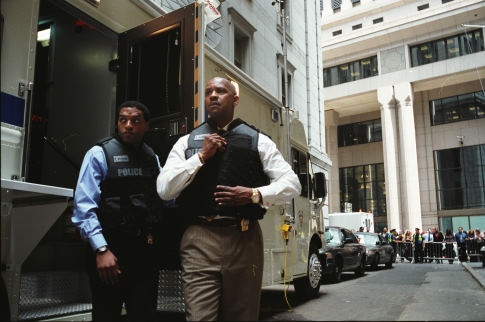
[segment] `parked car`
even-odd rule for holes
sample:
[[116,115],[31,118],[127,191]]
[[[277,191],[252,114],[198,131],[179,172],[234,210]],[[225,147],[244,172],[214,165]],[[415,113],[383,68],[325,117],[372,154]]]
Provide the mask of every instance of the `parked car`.
[[353,271],[358,276],[362,276],[364,273],[366,260],[365,258],[366,250],[365,246],[359,243],[357,238],[350,230],[340,227],[330,226],[325,228],[326,245],[325,252],[326,252],[327,264],[323,270],[322,279],[324,281],[329,280],[335,282],[340,282],[342,272]]
[[356,232],[355,234],[358,239],[360,243],[366,246],[366,265],[370,265],[375,271],[379,264],[385,264],[386,268],[391,268],[393,263],[394,255],[394,251],[391,245],[388,244],[380,235],[376,233]]

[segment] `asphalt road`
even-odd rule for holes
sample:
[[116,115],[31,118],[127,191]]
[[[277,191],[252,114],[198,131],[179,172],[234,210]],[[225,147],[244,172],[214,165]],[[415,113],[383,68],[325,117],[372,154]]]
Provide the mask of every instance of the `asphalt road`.
[[[342,282],[335,284],[322,284],[319,296],[312,300],[304,302],[296,298],[293,286],[289,286],[287,293],[289,302],[293,307],[293,311],[289,312],[285,300],[282,286],[263,288],[260,319],[266,321],[346,320],[392,321],[411,320],[485,321],[485,291],[460,264],[421,264],[397,263],[391,270],[380,267],[378,271],[367,271],[363,277],[356,278],[353,273],[343,273]],[[158,321],[185,321],[185,314],[160,312],[158,316]]]
[[293,311],[289,313],[283,295],[283,288],[278,286],[265,289],[262,296],[261,320],[275,321],[284,320],[370,320],[374,321],[385,320],[452,320],[483,321],[485,317],[485,292],[463,267],[458,264],[420,264],[398,263],[391,269],[381,268],[377,271],[367,271],[363,277],[357,278],[351,273],[343,274],[342,282],[338,284],[321,284],[320,295],[311,301],[302,302],[297,299],[291,286],[287,293],[290,302],[293,306]]

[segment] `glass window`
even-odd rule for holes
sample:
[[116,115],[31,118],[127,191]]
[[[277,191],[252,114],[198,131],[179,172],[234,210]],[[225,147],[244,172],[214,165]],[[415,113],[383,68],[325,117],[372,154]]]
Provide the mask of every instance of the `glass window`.
[[325,235],[327,244],[329,244],[338,245],[342,243],[342,237],[343,237],[339,229],[333,228],[326,228],[325,231]]
[[340,181],[341,207],[342,211],[345,211],[345,203],[350,203],[352,206],[352,211],[357,211],[372,212],[376,216],[381,216],[386,214],[385,199],[385,187],[384,168],[382,163],[380,164],[375,164],[344,168],[340,168]]
[[351,72],[351,77],[353,81],[361,78],[360,67],[360,61],[356,62],[354,62],[350,64],[351,69],[350,74]]
[[377,142],[382,141],[382,133],[381,120],[379,119],[380,120],[375,120],[373,124],[373,142]]
[[379,118],[378,120],[374,120],[350,124],[338,126],[338,146],[340,147],[352,145],[359,144],[382,141],[382,136],[381,121]]
[[351,80],[350,76],[350,72],[349,65],[347,64],[343,64],[338,67],[339,73],[339,83],[343,83],[347,82]]
[[473,146],[435,151],[436,186],[437,188],[438,202],[441,209],[480,208],[485,207],[485,168],[483,165],[484,159],[482,155],[484,145],[477,146]]
[[477,92],[475,92],[476,105],[477,109],[477,118],[481,118],[485,117],[485,92],[481,91]]
[[459,43],[458,36],[454,36],[456,37],[451,37],[446,39],[447,54],[448,58],[452,58],[460,56],[460,48]]
[[333,67],[324,69],[324,86],[326,87],[357,80],[364,78],[373,76],[378,75],[377,60],[377,56],[371,57],[359,60]]
[[330,69],[330,73],[331,85],[335,85],[339,84],[339,78],[338,69],[337,67],[333,67]]
[[473,119],[480,118],[485,116],[485,94],[481,91],[476,91],[478,92],[464,94],[456,96],[430,101],[430,116],[432,125],[436,125]]
[[447,58],[446,53],[446,47],[445,40],[438,40],[435,44],[436,53],[437,57],[437,61],[444,60]]
[[472,119],[476,118],[476,114],[477,108],[474,93],[469,93],[471,94],[466,94],[458,96],[458,102],[461,113],[461,118],[464,120]]
[[413,67],[434,62],[452,58],[477,52],[484,50],[483,37],[483,31],[479,29],[468,33],[465,33],[450,37],[420,44],[410,47],[411,57],[411,66]]
[[477,216],[469,216],[470,228],[471,229],[480,229],[481,232],[485,231],[485,215],[481,215]]
[[452,217],[453,232],[458,232],[458,228],[461,227],[463,227],[463,231],[464,230],[468,231],[470,229],[469,222],[469,217],[467,216],[454,216],[456,217]]
[[426,44],[422,44],[419,46],[418,59],[420,65],[427,64],[435,61],[434,58],[433,48],[433,44],[431,43],[424,43]]
[[452,222],[452,218],[450,217],[441,217],[440,219],[439,217],[440,231],[442,231],[444,233],[449,229],[453,232]]

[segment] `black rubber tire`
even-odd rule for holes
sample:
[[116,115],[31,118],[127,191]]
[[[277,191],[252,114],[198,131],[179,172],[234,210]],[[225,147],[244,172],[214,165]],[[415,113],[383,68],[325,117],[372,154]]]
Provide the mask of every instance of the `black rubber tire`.
[[329,280],[334,283],[339,283],[341,280],[343,267],[342,266],[342,262],[341,260],[337,260],[336,265],[333,272],[330,276]]
[[364,275],[365,271],[365,260],[366,262],[365,256],[362,256],[360,263],[360,264],[356,270],[354,272],[357,277],[360,277]]
[[374,271],[378,269],[378,265],[380,260],[379,254],[377,254],[374,261],[371,266],[371,269],[374,270]]
[[313,283],[311,280],[311,275],[310,273],[313,269],[312,264],[317,260],[321,264],[318,259],[318,252],[316,248],[310,248],[310,252],[308,261],[307,274],[306,276],[295,279],[293,282],[295,290],[298,296],[299,297],[305,300],[308,300],[314,298],[319,294],[321,277],[321,266],[319,267],[320,272],[320,276],[317,277],[313,276]]
[[386,268],[392,268],[393,263],[393,259],[394,255],[391,255],[389,262],[388,261],[385,265]]

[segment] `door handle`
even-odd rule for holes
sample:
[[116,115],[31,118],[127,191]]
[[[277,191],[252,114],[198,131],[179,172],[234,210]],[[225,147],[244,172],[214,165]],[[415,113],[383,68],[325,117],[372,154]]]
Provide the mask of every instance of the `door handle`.
[[27,91],[26,104],[26,112],[24,118],[24,145],[22,161],[22,170],[21,181],[27,181],[28,175],[28,168],[30,156],[30,143],[31,139],[30,135],[31,129],[31,118],[33,101],[32,98],[33,86],[33,82],[28,82],[27,84],[23,82],[19,82],[18,89],[18,95],[22,98]]

